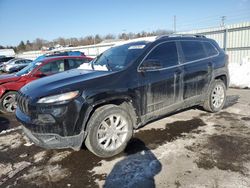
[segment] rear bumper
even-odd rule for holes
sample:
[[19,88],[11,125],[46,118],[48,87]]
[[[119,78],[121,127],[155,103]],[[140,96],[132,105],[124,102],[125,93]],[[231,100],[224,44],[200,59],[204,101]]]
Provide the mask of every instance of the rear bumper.
[[73,136],[69,136],[63,137],[57,134],[43,134],[33,133],[29,130],[23,126],[22,127],[23,131],[28,138],[37,145],[44,148],[51,149],[56,149],[71,148],[74,150],[80,150],[82,144],[84,139],[84,132],[82,132],[78,135]]

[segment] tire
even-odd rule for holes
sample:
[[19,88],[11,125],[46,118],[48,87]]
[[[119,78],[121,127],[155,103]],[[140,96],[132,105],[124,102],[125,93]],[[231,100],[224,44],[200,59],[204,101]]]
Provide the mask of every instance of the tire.
[[[220,111],[224,106],[226,99],[226,87],[223,81],[221,80],[214,80],[211,85],[208,91],[208,94],[205,101],[203,105],[203,107],[206,111],[214,113]],[[216,91],[218,95],[218,99],[216,96]],[[218,103],[214,101],[219,101]],[[217,92],[216,90],[217,87]],[[219,88],[221,89],[218,89]],[[218,94],[219,93],[221,94]]]
[[13,91],[9,91],[4,94],[0,100],[0,111],[3,113],[14,113],[16,108],[16,98],[17,92]]
[[[89,121],[88,126],[88,134],[85,141],[86,146],[91,152],[100,157],[105,158],[111,157],[121,152],[126,148],[128,141],[132,138],[133,132],[133,122],[131,117],[129,113],[124,109],[119,106],[113,105],[105,105],[105,106],[98,108],[92,115]],[[111,122],[114,123],[112,128]],[[105,149],[105,145],[107,145],[106,147]]]

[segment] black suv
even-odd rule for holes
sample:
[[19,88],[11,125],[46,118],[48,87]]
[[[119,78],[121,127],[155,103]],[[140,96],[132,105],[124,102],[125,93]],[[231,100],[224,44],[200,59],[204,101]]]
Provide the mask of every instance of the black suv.
[[199,35],[184,36],[161,36],[152,41],[133,42],[110,48],[92,61],[76,70],[72,70],[37,80],[27,85],[20,90],[18,98],[18,107],[16,111],[16,117],[22,123],[25,134],[36,144],[46,148],[72,148],[78,151],[83,143],[96,155],[102,157],[110,157],[123,151],[133,134],[133,130],[151,121],[178,110],[192,106],[199,105],[203,106],[206,111],[216,112],[222,109],[226,98],[226,91],[229,82],[228,71],[228,57],[215,41]]

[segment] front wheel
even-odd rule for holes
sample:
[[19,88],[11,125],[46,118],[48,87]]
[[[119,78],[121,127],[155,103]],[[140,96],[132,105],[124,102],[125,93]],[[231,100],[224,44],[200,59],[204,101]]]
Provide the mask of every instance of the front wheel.
[[123,151],[127,145],[128,141],[131,139],[133,132],[133,122],[131,117],[129,113],[124,109],[118,106],[114,105],[105,105],[105,106],[98,108],[93,114],[89,121],[88,128],[89,128],[87,137],[85,141],[85,145],[91,152],[100,157],[106,158],[111,157]]
[[211,85],[209,89],[208,94],[203,106],[204,109],[210,112],[217,112],[221,110],[224,106],[226,99],[226,87],[223,81],[221,80],[215,80]]
[[14,113],[16,109],[16,104],[17,106],[16,100],[17,92],[11,91],[10,91],[3,95],[3,96],[0,100],[0,111],[4,113]]

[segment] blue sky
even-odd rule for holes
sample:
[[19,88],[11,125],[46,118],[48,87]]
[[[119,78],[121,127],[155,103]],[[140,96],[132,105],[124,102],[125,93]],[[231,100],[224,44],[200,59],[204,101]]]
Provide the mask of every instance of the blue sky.
[[103,35],[108,34],[117,34],[125,31],[130,32],[150,31],[158,29],[173,29],[173,16],[176,15],[177,19],[177,30],[187,30],[199,27],[203,28],[213,26],[218,26],[220,22],[220,16],[226,15],[226,23],[234,23],[242,21],[250,21],[250,0],[185,0],[127,0],[91,0],[87,1],[83,0],[0,0],[0,45],[16,45],[22,40],[28,40],[32,41],[36,38],[42,38],[46,40],[52,40],[59,37],[83,37],[87,35],[92,35],[99,34]]

